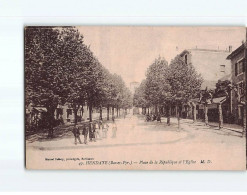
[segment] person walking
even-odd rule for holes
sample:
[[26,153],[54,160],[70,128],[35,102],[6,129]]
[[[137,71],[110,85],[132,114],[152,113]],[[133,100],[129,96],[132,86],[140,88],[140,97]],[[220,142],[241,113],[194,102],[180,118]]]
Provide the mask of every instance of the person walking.
[[82,143],[80,137],[79,127],[78,127],[76,123],[73,128],[73,132],[75,140],[75,145],[77,145],[77,139],[81,145]]
[[157,117],[157,122],[160,122],[161,124],[161,115],[159,113]]
[[89,128],[89,140],[90,142],[94,141],[95,136],[94,135],[93,122],[89,122],[89,126],[88,124]]
[[103,122],[101,119],[98,124],[99,129],[98,134],[99,132],[99,139],[103,139],[102,138],[103,131],[102,133],[103,127]]
[[95,129],[95,139],[100,139],[100,134],[99,130],[100,128],[99,121],[97,121],[94,123]]
[[102,134],[103,132],[102,136],[103,138],[107,138],[107,133],[109,126],[106,122],[105,125],[103,122],[102,125]]
[[116,124],[114,119],[113,118],[112,131],[112,138],[116,138],[117,125]]
[[90,122],[88,123],[89,137],[89,141],[92,142],[93,140],[93,136],[94,138],[93,133],[92,122]]
[[92,125],[93,125],[94,141],[95,143],[96,141],[96,140],[98,132],[97,133],[98,129],[96,127],[96,122],[97,124],[96,120],[95,123],[94,121]]
[[83,130],[84,140],[84,144],[87,144],[87,138],[89,130],[89,128],[88,124],[85,123],[83,126]]

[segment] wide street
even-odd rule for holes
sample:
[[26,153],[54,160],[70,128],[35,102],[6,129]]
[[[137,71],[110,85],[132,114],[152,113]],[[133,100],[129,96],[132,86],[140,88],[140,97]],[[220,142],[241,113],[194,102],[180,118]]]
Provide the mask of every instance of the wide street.
[[[245,147],[245,139],[240,136],[240,134],[235,134],[229,131],[207,127],[200,123],[193,124],[192,120],[181,119],[181,129],[177,129],[177,122],[175,118],[171,119],[171,126],[167,126],[164,117],[162,123],[156,122],[145,122],[143,117],[129,114],[125,119],[123,118],[116,119],[117,128],[117,138],[111,138],[112,130],[110,125],[107,138],[93,142],[88,142],[88,144],[74,144],[74,138],[72,132],[67,132],[66,134],[51,140],[43,139],[30,139],[26,141],[27,168],[48,169],[54,169],[58,168],[69,169],[151,169],[178,170],[178,169],[195,170],[206,169],[221,170],[234,170],[245,169],[246,163],[244,160],[246,154]],[[83,140],[82,134],[80,139]]]

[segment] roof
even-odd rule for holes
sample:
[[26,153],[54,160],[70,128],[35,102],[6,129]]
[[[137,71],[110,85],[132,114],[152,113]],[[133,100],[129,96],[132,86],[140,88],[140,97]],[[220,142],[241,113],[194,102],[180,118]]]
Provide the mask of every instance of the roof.
[[196,51],[211,52],[216,52],[225,53],[229,53],[229,50],[220,50],[206,49],[201,49],[197,48],[195,49],[186,49],[182,51],[182,52],[178,55],[182,57],[183,56],[186,54],[191,52],[192,51]]
[[217,49],[219,50],[213,49],[201,49],[198,48],[194,49],[189,49],[189,51],[199,51],[212,52],[218,52],[225,53],[229,53],[229,50],[221,50]]
[[244,49],[244,44],[243,44],[240,46],[229,55],[228,55],[226,59],[231,59],[238,54]]
[[222,103],[226,100],[226,96],[222,96],[224,97],[213,98],[213,99],[212,103],[216,103],[217,104]]
[[[208,101],[208,104],[214,104],[219,104],[225,102],[227,98],[228,97],[224,96],[222,97],[214,98],[212,99],[212,103],[211,102],[210,100],[210,103]],[[196,103],[200,103],[199,98],[193,98],[195,99],[191,99],[190,102]]]
[[190,53],[189,52],[188,50],[184,50],[178,55],[181,57],[185,55],[186,53]]

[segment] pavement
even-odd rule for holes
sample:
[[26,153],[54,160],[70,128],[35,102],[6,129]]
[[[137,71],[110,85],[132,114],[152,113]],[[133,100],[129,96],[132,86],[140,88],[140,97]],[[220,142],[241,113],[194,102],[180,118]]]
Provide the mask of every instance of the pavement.
[[[53,139],[32,139],[26,141],[26,164],[28,169],[115,169],[168,170],[242,170],[246,169],[246,141],[238,133],[224,130],[217,130],[213,127],[207,126],[199,122],[194,124],[191,120],[181,119],[181,129],[178,129],[176,118],[171,118],[171,125],[167,127],[166,120],[162,119],[163,123],[155,122],[145,122],[143,116],[129,115],[124,119],[116,119],[117,129],[117,137],[112,139],[112,124],[109,124],[109,129],[107,138],[88,143],[87,145],[83,144],[74,145],[74,138],[71,132],[69,131],[62,135]],[[100,164],[100,161],[109,162],[105,164]]]

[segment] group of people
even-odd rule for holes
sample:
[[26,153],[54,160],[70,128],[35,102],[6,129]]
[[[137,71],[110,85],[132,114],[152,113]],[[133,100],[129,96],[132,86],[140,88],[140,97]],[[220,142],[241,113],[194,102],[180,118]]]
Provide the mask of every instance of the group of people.
[[146,120],[145,118],[146,122],[158,120],[156,121],[161,122],[161,116],[159,113],[158,115],[152,114],[151,115],[147,114],[146,116]]
[[[88,139],[89,137],[89,142],[96,142],[96,140],[101,140],[105,138],[107,138],[109,126],[106,122],[103,122],[103,120],[99,120],[99,121],[88,122],[81,125],[75,124],[72,131],[74,135],[75,141],[75,145],[77,145],[77,140],[81,145],[82,143],[80,137],[81,133],[84,137],[84,144],[88,144]],[[115,138],[116,136],[117,127],[115,121],[114,117],[113,119],[112,130],[112,138]],[[82,130],[81,132],[80,134],[80,130]]]

